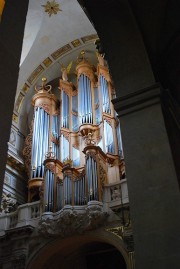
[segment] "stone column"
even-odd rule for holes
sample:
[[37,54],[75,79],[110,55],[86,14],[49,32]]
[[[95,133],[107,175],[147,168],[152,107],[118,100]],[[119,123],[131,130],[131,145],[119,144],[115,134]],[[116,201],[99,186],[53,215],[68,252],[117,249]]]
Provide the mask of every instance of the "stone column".
[[128,185],[131,215],[133,226],[133,230],[135,246],[135,260],[137,269],[159,269],[180,268],[180,258],[179,254],[180,250],[180,197],[178,184],[162,112],[161,107],[160,86],[155,81],[140,31],[127,0],[121,0],[117,1],[111,0],[98,1],[94,0],[79,0],[84,9],[95,27],[100,38],[110,69],[115,86],[117,95],[117,99],[113,102],[120,118],[124,153]]
[[18,1],[10,0],[6,0],[0,24],[0,57],[1,61],[0,64],[0,81],[1,85],[0,98],[1,103],[0,108],[0,122],[1,130],[4,130],[1,134],[0,153],[0,162],[1,166],[0,173],[0,200],[1,198],[2,188],[7,155],[7,142],[9,141],[10,131],[10,127],[12,122],[12,118],[14,102],[17,84],[20,58],[21,54],[22,44],[24,33],[24,28],[26,19],[26,15],[28,7],[28,0],[22,0]]
[[160,87],[156,84],[151,87],[141,90],[129,95],[118,98],[114,101],[115,108],[118,112],[120,118],[122,133],[127,176],[131,215],[133,223],[134,232],[136,268],[154,268],[176,268],[180,263],[179,255],[180,243],[178,239],[180,235],[179,224],[180,226],[180,198],[178,184],[166,131],[160,103]]

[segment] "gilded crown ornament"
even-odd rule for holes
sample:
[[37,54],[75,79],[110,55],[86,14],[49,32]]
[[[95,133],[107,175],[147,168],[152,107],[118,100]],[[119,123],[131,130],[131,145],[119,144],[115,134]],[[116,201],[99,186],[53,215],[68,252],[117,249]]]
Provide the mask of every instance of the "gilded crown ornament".
[[44,77],[41,79],[42,83],[43,84],[35,86],[35,91],[37,92],[41,92],[39,91],[44,92],[45,91],[49,93],[51,91],[52,87],[51,85],[46,85],[47,80],[48,79]]
[[50,145],[49,150],[46,154],[46,156],[45,154],[46,159],[55,159],[55,154],[52,149],[52,145],[51,147]]

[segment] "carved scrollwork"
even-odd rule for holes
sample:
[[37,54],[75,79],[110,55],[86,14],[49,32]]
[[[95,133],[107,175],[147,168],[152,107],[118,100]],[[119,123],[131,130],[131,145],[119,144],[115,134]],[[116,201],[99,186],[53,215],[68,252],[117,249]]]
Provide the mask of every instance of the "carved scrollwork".
[[86,145],[95,145],[96,143],[94,138],[93,137],[93,133],[87,133],[89,134],[84,136],[85,144]]
[[64,136],[69,142],[70,138],[70,133],[64,130],[61,130],[61,134],[64,135]]
[[0,213],[10,213],[14,211],[16,211],[17,207],[17,203],[16,199],[12,198],[10,193],[3,193],[2,196],[1,206],[0,209]]
[[103,119],[107,121],[110,126],[112,126],[112,118],[110,118],[106,115],[103,114]]
[[53,173],[55,173],[55,164],[50,163],[49,165],[49,163],[45,165],[45,169],[48,170],[49,170]]
[[86,155],[85,157],[87,160],[90,156],[91,157],[96,161],[96,153],[94,152],[89,151]]
[[91,206],[86,208],[83,213],[80,213],[72,207],[71,207],[67,209],[63,209],[57,213],[59,214],[53,217],[54,218],[50,217],[50,218],[45,215],[40,220],[38,229],[39,233],[43,235],[44,236],[53,236],[60,235],[61,237],[65,237],[70,236],[77,233],[77,234],[81,234],[86,231],[94,229],[98,227],[103,224],[106,219],[108,215],[105,211],[104,213],[101,207],[97,205],[93,205]]
[[103,165],[99,164],[99,171],[100,185],[101,195],[103,195],[103,188],[106,181],[106,172],[102,166]]
[[29,168],[31,164],[31,158],[32,144],[33,130],[33,126],[34,120],[32,120],[30,129],[30,133],[27,136],[25,140],[25,146],[23,150],[23,153],[25,165],[28,175],[29,173]]

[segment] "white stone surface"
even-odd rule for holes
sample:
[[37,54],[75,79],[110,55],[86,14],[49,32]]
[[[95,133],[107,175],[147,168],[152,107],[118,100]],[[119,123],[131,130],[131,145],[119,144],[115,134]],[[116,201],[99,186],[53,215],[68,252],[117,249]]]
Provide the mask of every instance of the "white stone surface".
[[21,88],[25,81],[35,68],[47,57],[57,49],[74,40],[81,37],[96,33],[95,30],[84,12],[77,1],[78,0],[65,0],[57,1],[60,5],[61,11],[56,15],[52,15],[50,18],[47,13],[44,12],[44,9],[41,5],[47,2],[42,0],[38,1],[34,0],[29,0],[29,7],[28,11],[24,37],[19,76],[17,91]]

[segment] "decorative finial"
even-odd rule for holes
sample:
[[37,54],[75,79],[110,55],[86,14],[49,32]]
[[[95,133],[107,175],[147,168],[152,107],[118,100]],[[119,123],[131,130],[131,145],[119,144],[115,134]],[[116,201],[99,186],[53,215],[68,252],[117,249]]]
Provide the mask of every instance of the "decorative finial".
[[84,58],[85,55],[85,51],[83,49],[80,53],[80,55]]
[[87,61],[87,58],[85,56],[86,53],[85,50],[82,50],[79,55],[77,59],[77,63],[80,63],[82,61]]
[[42,80],[42,82],[46,82],[47,80],[47,78],[43,77]]
[[52,149],[52,145],[50,147],[49,145],[49,150],[46,154],[46,156],[45,154],[46,159],[55,159],[55,154]]
[[40,80],[42,81],[42,85],[39,85],[35,86],[35,91],[38,92],[48,92],[49,93],[51,91],[52,87],[51,85],[46,85],[47,79],[48,78],[44,77]]
[[68,159],[64,160],[63,165],[66,166],[71,167],[73,163],[73,162],[70,158],[66,158]]

